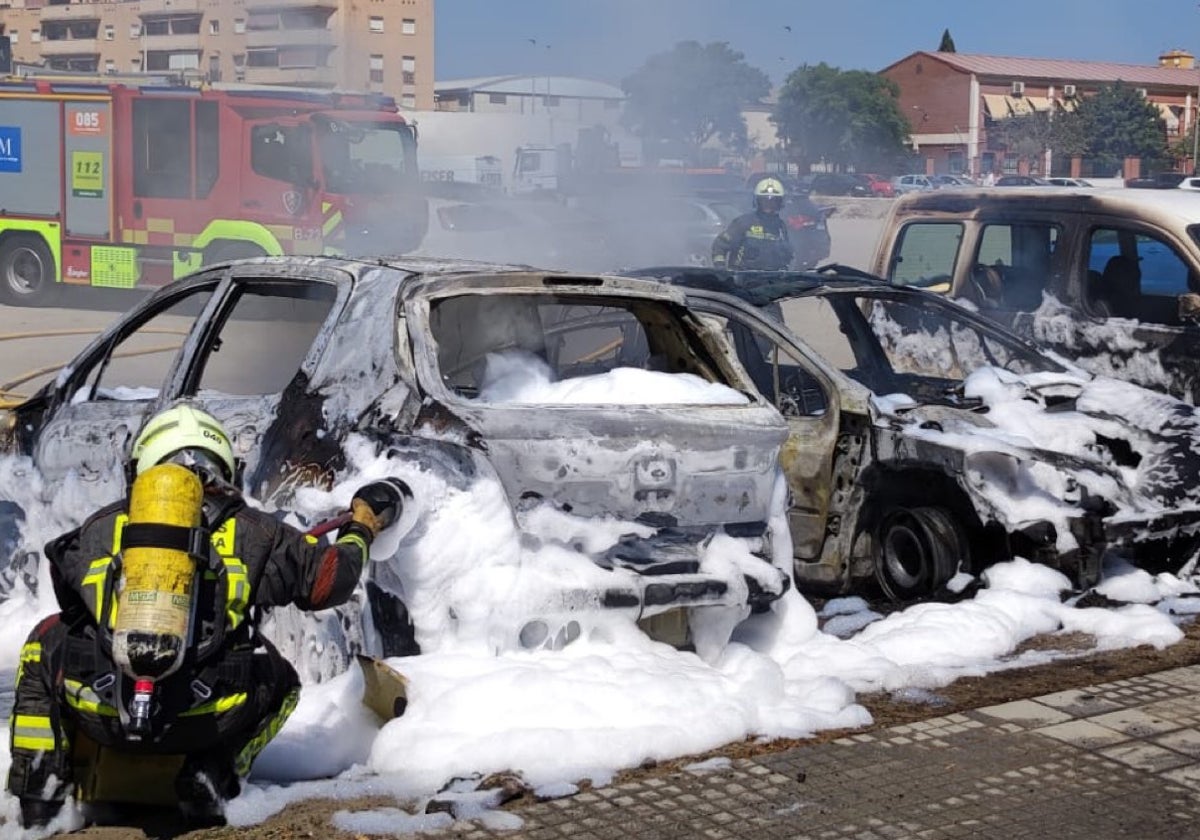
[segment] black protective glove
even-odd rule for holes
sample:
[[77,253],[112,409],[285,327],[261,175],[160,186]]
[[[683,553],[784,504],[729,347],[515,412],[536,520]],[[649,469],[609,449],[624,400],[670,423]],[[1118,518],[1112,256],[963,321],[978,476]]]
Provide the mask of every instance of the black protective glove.
[[44,800],[22,797],[20,801],[21,821],[22,825],[25,829],[38,828],[43,828],[48,825],[59,812],[63,804],[62,802],[53,800]]
[[412,492],[406,483],[396,478],[388,478],[364,485],[357,491],[352,499],[351,506],[352,521],[366,528],[373,538],[397,520],[403,508],[404,499],[412,497]]

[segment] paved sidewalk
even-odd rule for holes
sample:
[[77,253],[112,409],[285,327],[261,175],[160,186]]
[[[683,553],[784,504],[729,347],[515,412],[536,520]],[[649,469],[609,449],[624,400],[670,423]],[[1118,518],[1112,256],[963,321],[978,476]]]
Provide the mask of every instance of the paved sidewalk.
[[525,821],[521,830],[500,832],[482,828],[455,832],[457,837],[598,840],[602,838],[831,838],[1025,838],[1200,837],[1200,665],[927,720],[745,760],[708,772],[698,769],[642,779],[512,810]]

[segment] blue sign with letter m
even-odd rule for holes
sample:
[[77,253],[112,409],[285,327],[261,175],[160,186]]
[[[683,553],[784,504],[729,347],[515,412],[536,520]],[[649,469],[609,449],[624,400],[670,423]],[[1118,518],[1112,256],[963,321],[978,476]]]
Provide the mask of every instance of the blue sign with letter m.
[[22,172],[21,134],[21,127],[9,126],[0,126],[0,173],[9,172]]

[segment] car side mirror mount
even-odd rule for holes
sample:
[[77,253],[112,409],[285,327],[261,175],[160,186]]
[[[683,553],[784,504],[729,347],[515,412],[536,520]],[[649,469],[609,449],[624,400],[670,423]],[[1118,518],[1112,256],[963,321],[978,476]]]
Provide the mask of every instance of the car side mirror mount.
[[1178,316],[1181,322],[1196,324],[1200,322],[1200,294],[1194,293],[1186,293],[1178,296]]

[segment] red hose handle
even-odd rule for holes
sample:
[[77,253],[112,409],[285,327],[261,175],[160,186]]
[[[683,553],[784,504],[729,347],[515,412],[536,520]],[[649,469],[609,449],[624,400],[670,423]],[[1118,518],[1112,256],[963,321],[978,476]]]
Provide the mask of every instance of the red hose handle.
[[306,532],[306,536],[317,537],[322,536],[348,523],[352,518],[352,513],[347,511],[332,518],[319,523],[314,526]]

